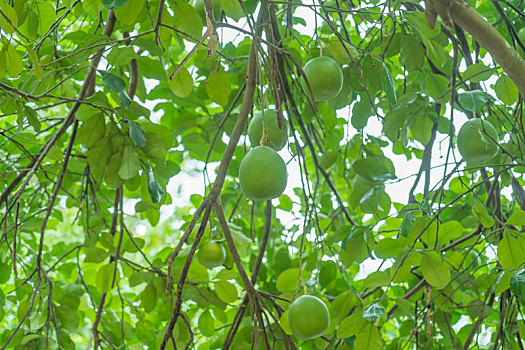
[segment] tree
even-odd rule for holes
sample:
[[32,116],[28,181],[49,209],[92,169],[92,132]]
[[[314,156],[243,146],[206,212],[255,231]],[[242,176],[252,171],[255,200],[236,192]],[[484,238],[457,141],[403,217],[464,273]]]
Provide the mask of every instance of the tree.
[[[193,4],[180,0],[1,0],[0,5],[0,228],[0,347],[22,349],[128,348],[265,349],[467,349],[472,348],[523,349],[525,342],[525,222],[523,98],[525,44],[517,33],[525,24],[525,4],[519,0],[489,1],[436,0],[397,2],[329,0],[312,2],[207,0]],[[255,114],[274,109],[279,127],[286,128],[289,142],[280,153],[289,169],[288,192],[265,203],[246,199],[239,186],[239,164],[251,147],[246,128]],[[290,302],[305,294],[316,296],[328,306],[331,324],[323,336],[303,341],[292,334],[288,321]],[[317,102],[302,68],[310,59],[328,55],[343,68],[343,86],[337,97]],[[455,139],[462,124],[472,118],[482,118],[478,143],[498,146],[497,156],[482,165],[463,162]],[[192,195],[186,203],[167,190],[170,179],[179,179],[197,168],[205,193],[183,186]],[[197,260],[198,248],[209,241],[219,242],[227,255],[223,264],[222,248],[213,243],[208,269]],[[392,187],[404,186],[404,198],[391,198]],[[497,140],[482,127],[488,122],[495,127]],[[419,167],[404,178],[409,161]]]

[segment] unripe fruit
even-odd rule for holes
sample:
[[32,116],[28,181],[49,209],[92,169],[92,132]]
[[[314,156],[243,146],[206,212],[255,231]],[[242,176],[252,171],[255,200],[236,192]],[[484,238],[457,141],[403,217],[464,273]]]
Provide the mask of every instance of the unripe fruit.
[[490,122],[476,118],[468,121],[462,126],[457,136],[457,144],[459,152],[466,162],[477,164],[485,164],[494,158],[498,152],[498,144],[497,146],[498,135],[496,130]]
[[328,329],[330,325],[330,317],[328,309],[323,301],[315,296],[303,295],[294,301],[290,307],[288,315],[288,320],[290,328],[295,337],[303,340],[316,338],[322,336]]
[[277,117],[275,110],[265,110],[264,113],[260,112],[255,115],[248,126],[248,135],[252,146],[259,146],[263,133],[263,116],[264,118],[264,123],[266,131],[266,140],[264,145],[272,148],[277,151],[281,150],[286,145],[287,137],[286,127],[284,124],[282,129],[280,129]]
[[224,248],[221,244],[211,241],[213,242],[208,242],[202,245],[199,249],[197,256],[198,259],[201,264],[209,268],[217,267],[225,263],[226,257],[226,252]]
[[272,149],[266,146],[257,146],[247,153],[241,162],[239,170],[239,178],[240,186],[245,195],[250,199],[258,201],[270,200],[278,197],[284,192],[287,182],[287,176],[286,165],[281,157]]
[[[330,57],[324,56],[317,57],[307,62],[303,69],[303,70],[312,90],[315,100],[319,101],[331,99],[339,93],[342,87],[343,81],[343,73],[338,63]],[[306,88],[306,93],[309,93]]]

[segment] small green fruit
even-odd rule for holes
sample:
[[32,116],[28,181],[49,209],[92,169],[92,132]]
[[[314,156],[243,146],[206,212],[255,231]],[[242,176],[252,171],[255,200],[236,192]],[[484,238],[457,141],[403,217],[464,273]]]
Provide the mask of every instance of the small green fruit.
[[466,162],[477,164],[485,164],[494,158],[498,152],[498,145],[494,140],[498,141],[498,135],[496,130],[490,122],[476,118],[468,121],[462,126],[457,136],[457,144],[459,152]]
[[240,186],[244,194],[250,199],[258,201],[270,200],[278,197],[284,192],[287,182],[287,176],[286,165],[281,157],[272,149],[266,146],[257,146],[247,153],[241,162],[239,170],[239,178]]
[[[319,101],[328,100],[336,96],[340,92],[343,82],[343,73],[338,63],[330,57],[324,56],[317,57],[307,62],[303,69],[303,70],[312,90],[315,100]],[[309,92],[305,86],[307,94]]]
[[298,338],[303,340],[316,338],[322,336],[328,329],[330,325],[330,317],[328,309],[324,302],[320,299],[314,296],[304,295],[294,301],[290,307],[288,315],[289,326],[293,334]]
[[211,241],[213,242],[208,242],[202,245],[199,249],[197,256],[198,259],[201,264],[209,268],[217,267],[225,263],[226,257],[226,252],[224,248],[221,244]]
[[265,126],[267,139],[264,143],[264,145],[272,148],[277,151],[281,150],[286,145],[287,137],[286,127],[284,124],[281,130],[278,123],[277,114],[274,110],[265,110],[264,113],[260,112],[255,115],[248,126],[248,135],[252,146],[259,146],[263,133],[263,117]]

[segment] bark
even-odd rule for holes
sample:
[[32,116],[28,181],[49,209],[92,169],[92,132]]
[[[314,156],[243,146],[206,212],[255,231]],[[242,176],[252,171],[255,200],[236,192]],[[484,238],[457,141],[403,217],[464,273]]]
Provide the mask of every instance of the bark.
[[525,96],[525,61],[498,32],[492,25],[488,22],[464,0],[426,0],[426,15],[428,23],[433,28],[438,14],[448,26],[452,26],[453,22],[471,34],[474,39],[484,48],[489,52],[492,57],[515,83],[522,96]]

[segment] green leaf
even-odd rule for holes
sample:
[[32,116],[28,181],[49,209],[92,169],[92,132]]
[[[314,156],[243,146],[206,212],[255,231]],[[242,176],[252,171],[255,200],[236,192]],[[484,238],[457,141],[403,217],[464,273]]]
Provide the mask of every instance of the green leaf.
[[379,240],[374,249],[375,256],[381,259],[396,258],[405,248],[405,240],[400,238],[396,239],[392,238],[385,238],[380,240]]
[[507,223],[511,225],[520,226],[524,226],[525,224],[525,211],[523,211],[519,208],[515,207],[512,213],[508,219]]
[[117,152],[110,157],[108,162],[104,171],[104,181],[108,187],[113,188],[117,188],[121,186],[124,182],[124,181],[118,174],[122,160],[122,152]]
[[384,62],[383,61],[382,83],[383,88],[388,99],[391,104],[396,104],[397,102],[397,98],[395,90],[395,83],[388,68]]
[[354,349],[358,350],[381,350],[383,349],[381,336],[376,326],[372,324],[370,324],[361,329],[357,335],[356,333],[356,338],[354,344]]
[[336,263],[332,261],[323,261],[319,272],[319,283],[322,287],[326,287],[337,278],[338,269]]
[[[350,64],[351,60],[348,53],[353,57],[351,58],[357,59],[359,55],[356,49],[352,46],[344,45],[339,39],[335,38],[329,41],[327,49],[329,54],[335,61],[341,65]],[[346,46],[346,51],[345,49]]]
[[370,104],[370,103],[367,99],[363,99],[353,105],[352,110],[351,123],[353,127],[359,130],[363,129],[367,124],[369,119],[373,114],[373,109]]
[[73,332],[77,330],[80,324],[80,318],[78,313],[76,309],[68,305],[62,305],[56,308],[56,315],[62,326],[68,331]]
[[213,336],[215,334],[215,330],[214,319],[210,311],[208,310],[207,310],[203,312],[199,318],[198,322],[198,326],[200,331],[204,336],[209,337]]
[[35,6],[37,13],[39,21],[38,22],[38,34],[43,37],[49,30],[55,21],[56,19],[56,11],[54,7],[51,2],[39,2],[37,7]]
[[370,305],[363,311],[363,315],[362,317],[366,320],[372,322],[383,315],[385,313],[385,309],[380,305],[376,303],[374,303]]
[[32,341],[40,338],[42,336],[39,334],[28,334],[23,337],[20,343],[23,345],[24,345]]
[[84,123],[82,125],[79,132],[80,136],[80,141],[85,147],[89,149],[96,144],[97,141],[104,137],[106,131],[106,127],[104,115],[102,113],[98,113],[93,116]]
[[[106,293],[110,290],[113,279],[114,270],[115,268],[114,264],[106,264],[99,269],[96,276],[96,287],[98,292],[101,293]],[[117,274],[118,276],[118,272],[117,270]]]
[[170,85],[171,90],[176,96],[181,97],[186,97],[190,95],[192,91],[193,87],[193,79],[187,69],[183,67],[172,79],[168,81],[169,87]]
[[223,301],[227,303],[231,303],[237,300],[238,294],[237,288],[231,283],[227,281],[223,280],[219,281],[214,284],[215,292],[216,292],[218,297]]
[[472,208],[472,212],[474,216],[478,219],[483,226],[489,228],[493,227],[495,223],[494,219],[490,216],[487,209],[485,205],[476,200]]
[[35,77],[38,79],[42,79],[43,75],[43,70],[39,63],[38,54],[29,46],[25,46],[26,49],[33,64],[33,68],[35,72]]
[[23,70],[23,63],[21,55],[17,51],[11,44],[7,44],[7,50],[4,46],[6,62],[7,71],[10,78],[17,78]]
[[353,168],[356,173],[367,178],[378,181],[385,181],[391,179],[395,179],[396,177],[394,172],[395,170],[394,166],[391,160],[383,156],[373,156],[358,160],[353,164]]
[[153,170],[150,166],[148,173],[148,191],[151,199],[153,203],[159,203],[164,193],[161,187],[154,176]]
[[343,243],[343,250],[341,254],[342,261],[345,266],[349,266],[355,261],[360,263],[369,257],[369,252],[367,243],[365,238],[366,230],[359,227],[352,229],[351,233]]
[[353,313],[353,314],[343,319],[340,324],[337,328],[337,338],[347,338],[356,335],[360,332],[363,327],[367,326],[367,322],[365,320],[361,315],[357,313]]
[[103,78],[103,82],[106,87],[110,90],[117,93],[120,99],[122,106],[128,108],[131,104],[131,100],[128,96],[126,92],[126,84],[123,79],[118,76],[111,73],[103,72],[104,71],[99,71]]
[[476,63],[471,65],[467,68],[463,74],[463,80],[469,80],[474,83],[478,83],[482,81],[488,80],[493,74],[493,69],[486,66],[482,63]]
[[60,345],[60,349],[69,350],[75,350],[76,346],[69,334],[66,330],[62,329],[60,329],[58,333],[59,333]]
[[231,91],[231,83],[229,78],[227,74],[221,70],[217,72],[212,74],[207,81],[206,88],[208,95],[212,101],[224,107],[228,103]]
[[118,174],[122,179],[127,180],[132,178],[137,175],[139,170],[140,170],[141,166],[139,155],[135,149],[135,148],[129,145],[124,148],[122,156],[122,162]]
[[450,281],[451,277],[450,271],[446,264],[442,262],[440,257],[438,253],[434,252],[427,252],[422,255],[421,266],[422,272],[425,279],[429,284],[439,289],[443,289]]
[[510,281],[510,292],[517,296],[520,297],[520,296],[525,297],[525,269],[520,269],[522,270],[517,271],[512,277]]
[[448,88],[447,87],[449,83],[449,79],[444,76],[437,74],[427,74],[425,80],[425,86],[426,88],[425,92],[431,97],[436,100],[445,97],[448,92]]
[[497,251],[498,260],[503,268],[508,269],[518,268],[521,264],[525,263],[525,238],[519,233],[515,231],[506,231],[502,239],[498,245],[498,253]]
[[41,124],[38,115],[36,111],[30,107],[26,105],[24,105],[24,107],[25,115],[27,119],[29,124],[35,131],[36,132],[40,132],[41,130]]
[[288,292],[293,291],[298,289],[299,283],[299,268],[291,268],[281,272],[276,281],[276,288],[281,292]]
[[113,66],[119,66],[128,65],[131,59],[138,57],[132,47],[128,46],[125,47],[114,47],[111,51],[106,58],[108,62]]
[[506,75],[502,75],[496,82],[494,88],[497,96],[501,101],[507,105],[512,105],[517,101],[519,94],[518,90],[511,78]]
[[[115,10],[115,17],[117,18],[121,25],[131,26],[135,23],[139,15],[142,11],[145,3],[143,0],[129,0],[123,5]],[[131,59],[132,57],[128,58]]]
[[480,112],[485,106],[488,100],[488,96],[486,92],[479,90],[475,90],[473,91],[469,91],[459,94],[458,97],[460,104],[466,109],[473,112]]
[[91,147],[88,151],[88,155],[87,160],[90,166],[90,170],[97,176],[102,175],[106,167],[106,165],[112,153],[112,150],[110,138],[106,136],[98,142],[95,146]]
[[411,35],[404,35],[400,38],[401,46],[400,52],[401,54],[401,60],[402,64],[406,67],[408,71],[417,71],[423,66],[425,58],[425,52],[420,42],[415,36]]
[[137,123],[133,121],[128,121],[129,125],[129,135],[135,146],[139,148],[143,147],[146,143],[146,139],[144,135],[144,132],[140,124]]
[[145,312],[149,313],[153,311],[157,303],[157,293],[154,282],[150,282],[146,287],[141,294],[140,299],[141,306],[143,307]]
[[390,281],[389,272],[385,271],[373,271],[375,272],[370,273],[363,282],[363,288],[367,289],[369,288],[373,288],[388,285]]
[[15,31],[13,27],[18,27],[18,15],[15,9],[11,6],[9,2],[5,1],[0,3],[0,7],[5,16],[10,20],[8,22],[4,16],[0,15],[0,27],[5,33],[9,34],[13,34]]
[[21,300],[19,304],[17,310],[17,318],[20,322],[23,319],[29,309],[29,308],[31,305],[32,304],[28,301],[30,300]]
[[101,0],[102,4],[109,10],[113,9],[117,9],[123,6],[128,0]]
[[5,312],[2,306],[0,306],[0,322],[2,321],[5,315]]
[[238,0],[220,0],[220,3],[222,8],[226,15],[227,16],[235,20],[235,21],[239,21],[240,18],[244,17],[244,13],[240,5]]
[[174,19],[174,27],[192,36],[196,39],[200,39],[202,35],[203,24],[201,18],[196,9],[187,3],[182,1],[178,1],[173,5]]
[[235,244],[238,246],[246,245],[247,244],[252,243],[252,240],[243,234],[242,229],[242,228],[232,223],[228,223],[228,226],[233,239],[234,239]]
[[412,228],[414,224],[415,220],[415,212],[413,211],[409,211],[403,219],[399,232],[399,236],[407,237],[408,234]]

